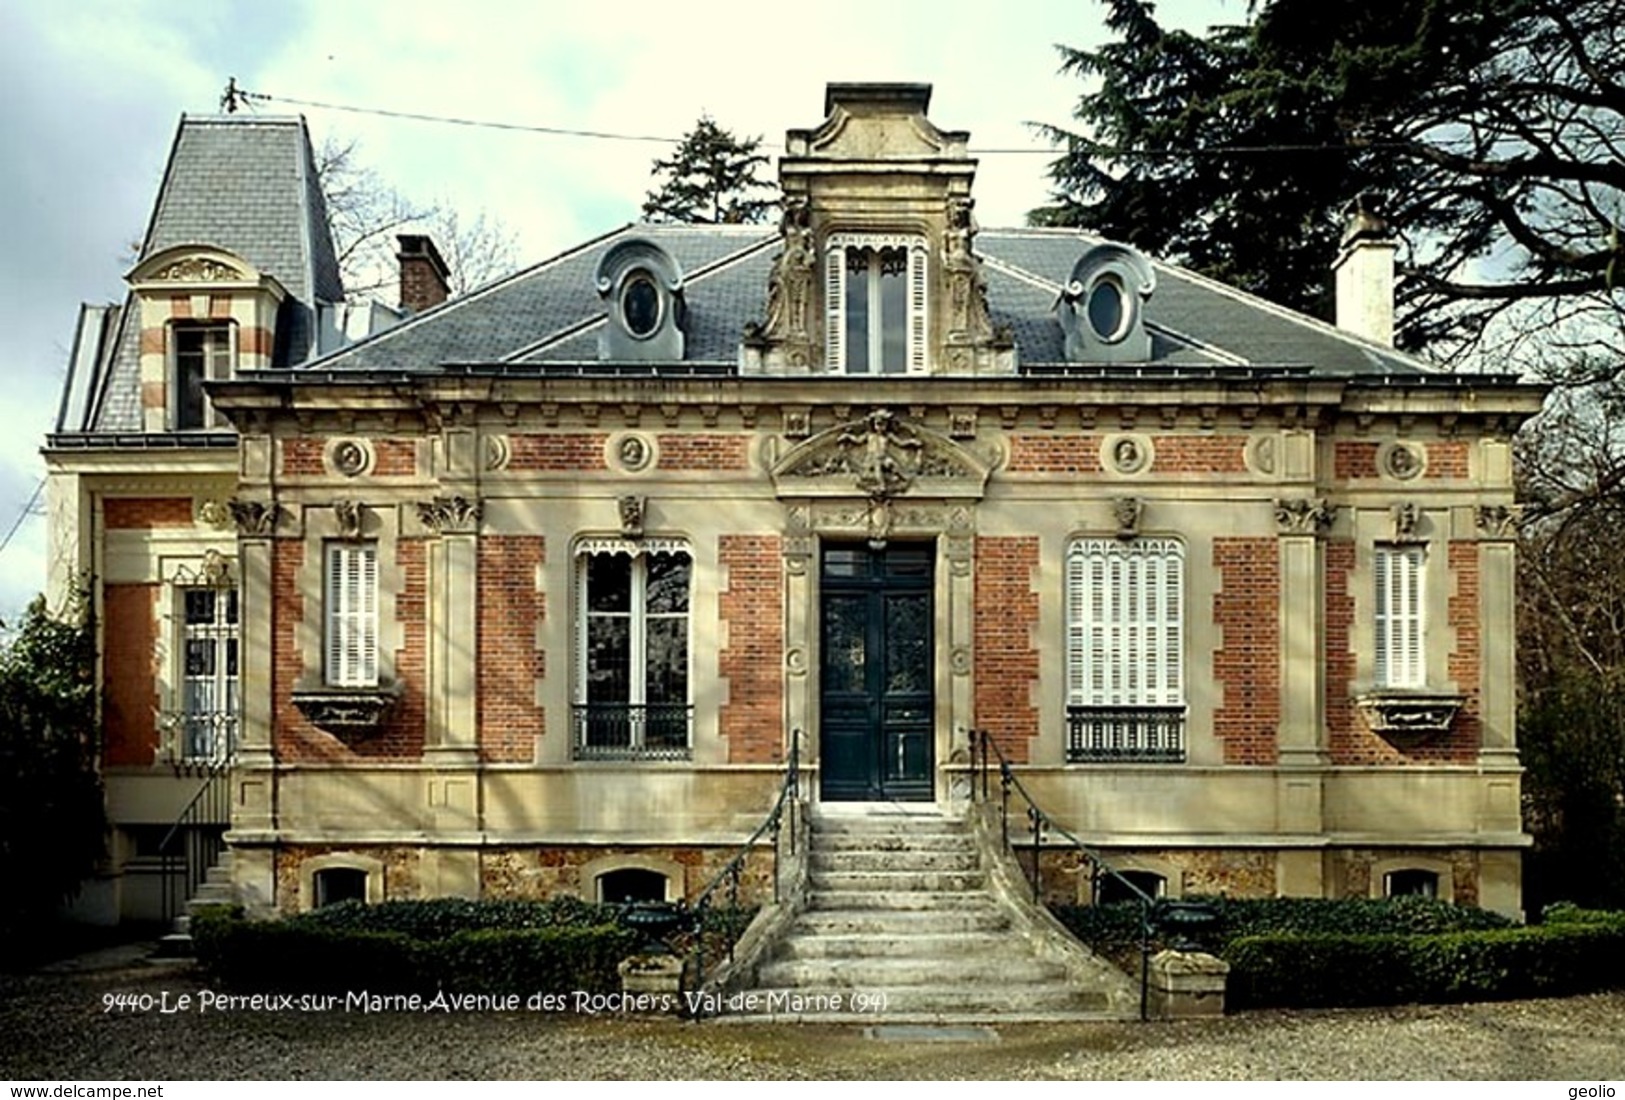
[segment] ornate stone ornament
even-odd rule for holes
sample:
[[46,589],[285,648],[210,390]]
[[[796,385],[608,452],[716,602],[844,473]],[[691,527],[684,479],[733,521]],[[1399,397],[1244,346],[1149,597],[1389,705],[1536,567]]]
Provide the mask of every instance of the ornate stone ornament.
[[1421,518],[1421,511],[1414,502],[1395,503],[1391,508],[1391,516],[1393,528],[1393,542],[1414,542],[1419,541],[1418,529]]
[[365,519],[365,505],[358,501],[347,499],[333,501],[333,509],[341,537],[348,540],[355,540],[361,537]]
[[274,502],[232,499],[226,503],[226,507],[241,536],[262,537],[273,534],[281,514],[281,507]]
[[972,244],[977,228],[972,212],[973,199],[956,197],[949,200],[948,221],[943,243],[943,269],[947,292],[948,344],[974,344],[990,342],[994,335],[987,298],[987,282],[980,259],[975,255]]
[[1330,504],[1323,498],[1297,498],[1277,500],[1275,508],[1275,517],[1281,534],[1318,535],[1329,529],[1335,517],[1336,507]]
[[861,418],[848,420],[817,434],[784,454],[771,468],[779,496],[858,496],[874,502],[887,502],[910,493],[939,497],[981,497],[992,464],[942,435],[884,409],[876,409]]
[[1106,438],[1102,443],[1101,464],[1104,469],[1123,475],[1137,474],[1149,468],[1153,459],[1151,443],[1147,437],[1136,435],[1113,435]]
[[360,741],[375,733],[387,723],[401,696],[398,686],[369,689],[296,689],[291,694],[291,701],[304,717],[317,727],[349,743]]
[[230,265],[210,257],[195,256],[182,259],[161,268],[149,276],[155,281],[207,283],[235,282],[246,279],[246,273]]
[[417,503],[416,508],[421,521],[437,533],[473,533],[477,531],[482,512],[482,504],[477,500],[471,500],[459,495],[448,497],[436,497],[429,501]]
[[371,455],[368,447],[356,440],[340,440],[332,446],[329,456],[331,465],[334,471],[345,477],[354,478],[366,472],[371,467]]
[[1383,475],[1396,480],[1410,480],[1419,476],[1425,468],[1425,454],[1419,446],[1403,442],[1393,442],[1379,448],[1378,463],[1379,470]]
[[627,434],[614,439],[610,443],[610,465],[624,472],[641,472],[652,464],[655,452],[652,444],[647,437],[639,434]]
[[1137,537],[1144,506],[1140,499],[1132,497],[1119,497],[1112,502],[1113,517],[1117,525],[1117,535],[1119,539],[1129,540]]
[[1254,473],[1268,477],[1274,476],[1277,472],[1279,464],[1279,441],[1275,435],[1263,435],[1249,440],[1244,453],[1245,459]]
[[208,549],[204,554],[201,573],[205,583],[212,588],[228,588],[233,586],[230,561],[216,549]]
[[1358,697],[1357,703],[1371,730],[1400,749],[1407,749],[1441,736],[1449,731],[1465,700],[1462,695],[1421,692],[1374,692]]
[[636,495],[622,495],[617,501],[621,531],[624,537],[637,538],[643,536],[646,514],[646,498]]
[[208,526],[218,529],[224,529],[233,522],[230,510],[225,502],[211,499],[202,502],[197,509],[197,519]]
[[1514,505],[1500,504],[1496,505],[1479,505],[1475,511],[1476,525],[1486,539],[1509,539],[1515,537],[1521,515],[1521,507]]
[[489,471],[497,471],[505,469],[508,465],[511,457],[511,448],[507,435],[490,435],[485,438],[484,455],[484,468]]

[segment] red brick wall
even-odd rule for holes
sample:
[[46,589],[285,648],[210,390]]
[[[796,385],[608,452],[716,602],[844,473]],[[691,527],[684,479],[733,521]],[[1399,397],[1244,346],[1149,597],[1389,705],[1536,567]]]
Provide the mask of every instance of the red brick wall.
[[1100,436],[1068,436],[1052,434],[1013,435],[1010,439],[1009,470],[1014,472],[1061,473],[1098,473],[1102,470],[1099,458]]
[[[1374,479],[1378,477],[1377,458],[1379,443],[1375,442],[1342,440],[1335,443],[1333,450],[1333,467],[1334,477],[1341,480],[1354,479]],[[1425,443],[1427,463],[1423,479],[1458,479],[1468,477],[1468,444],[1460,441],[1442,441]]]
[[783,682],[784,602],[781,539],[777,536],[736,536],[719,538],[719,563],[725,572],[724,586],[719,595],[719,616],[726,629],[727,643],[719,653],[719,674],[727,683],[727,702],[719,710],[720,733],[728,740],[730,763],[767,763],[780,761],[784,739],[784,686]]
[[603,434],[515,434],[510,439],[510,458],[507,469],[515,471],[599,471],[607,469],[604,454],[607,436]]
[[192,501],[190,497],[168,498],[110,498],[103,499],[103,516],[106,529],[149,529],[161,527],[191,526],[193,522]]
[[1032,585],[1039,560],[1039,539],[1031,536],[976,538],[973,623],[975,716],[976,728],[990,732],[1011,762],[1028,762],[1030,741],[1039,734],[1038,710],[1034,703],[1034,689],[1038,682],[1039,656],[1035,643],[1040,600]]
[[744,436],[663,434],[657,437],[660,470],[702,470],[735,471],[747,469],[747,440]]
[[157,690],[157,584],[107,584],[103,590],[105,696],[103,761],[106,766],[147,766],[153,762],[158,742],[155,715],[159,702]]
[[1324,551],[1325,589],[1325,701],[1329,757],[1334,764],[1366,762],[1361,755],[1369,751],[1366,741],[1371,737],[1354,706],[1351,693],[1355,670],[1354,600],[1349,581],[1355,566],[1355,546],[1352,540],[1327,540]]
[[1280,580],[1278,543],[1274,537],[1215,538],[1213,545],[1213,559],[1220,586],[1214,597],[1214,619],[1223,641],[1213,654],[1213,674],[1224,701],[1214,714],[1214,732],[1222,744],[1226,764],[1270,765],[1276,762],[1280,706],[1280,653],[1279,622]]
[[537,630],[546,615],[545,595],[537,590],[537,571],[545,559],[545,539],[540,536],[490,536],[479,539],[478,679],[478,737],[482,759],[498,762],[527,762],[534,758],[535,738],[545,733],[545,714],[536,701],[536,682],[545,675],[545,654],[536,647]]
[[[282,440],[282,474],[290,476],[320,476],[325,472],[324,455],[328,440],[319,438],[296,438]],[[414,441],[403,439],[379,439],[372,442],[375,457],[371,476],[413,476],[416,472],[416,447]]]
[[1175,436],[1158,436],[1153,438],[1154,453],[1152,471],[1157,473],[1246,473],[1245,452],[1245,439],[1235,436],[1179,435]]
[[[310,724],[292,703],[291,694],[303,677],[304,657],[297,643],[298,624],[308,615],[314,616],[315,636],[321,638],[323,609],[320,588],[307,596],[300,586],[299,574],[304,561],[305,546],[297,540],[278,540],[273,547],[273,681],[274,745],[279,758],[287,762],[395,759],[416,759],[422,756],[426,722],[424,683],[426,671],[426,583],[425,540],[399,540],[394,565],[401,575],[401,588],[396,595],[396,618],[403,644],[395,651],[395,679],[404,690],[390,721],[377,732],[350,745]],[[387,576],[391,562],[380,560],[380,573]],[[380,623],[381,633],[388,635],[388,623]],[[320,668],[320,653],[312,655]]]
[[1448,618],[1455,631],[1456,644],[1448,660],[1447,672],[1466,699],[1447,740],[1423,747],[1415,754],[1421,759],[1445,760],[1456,763],[1473,763],[1481,743],[1481,674],[1480,567],[1479,548],[1476,542],[1461,540],[1448,543],[1448,563],[1456,585],[1448,603]]

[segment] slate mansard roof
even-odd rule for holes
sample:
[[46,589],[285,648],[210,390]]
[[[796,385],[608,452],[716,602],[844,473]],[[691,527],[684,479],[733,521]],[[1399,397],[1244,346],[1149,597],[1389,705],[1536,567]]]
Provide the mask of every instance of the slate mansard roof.
[[[432,372],[447,367],[498,367],[509,373],[567,368],[590,371],[599,361],[596,337],[607,320],[592,279],[600,258],[617,243],[639,237],[660,246],[682,267],[685,283],[687,349],[683,364],[724,372],[737,364],[744,325],[763,319],[770,270],[780,245],[776,228],[757,226],[630,225],[443,305],[306,366],[323,373]],[[1427,363],[1167,264],[1153,264],[1158,284],[1145,309],[1153,340],[1152,360],[1133,369],[1147,375],[1227,367],[1295,368],[1326,377],[1423,376],[1434,371]],[[1022,369],[1067,368],[1062,331],[1054,309],[1062,287],[1080,256],[1102,240],[1076,231],[1045,229],[985,230],[976,237],[975,249],[983,261],[992,324],[1011,326]]]
[[[233,116],[184,116],[180,122],[137,262],[174,246],[205,245],[232,252],[282,284],[288,293],[278,318],[277,366],[288,366],[308,359],[316,347],[317,304],[342,302],[344,291],[308,133],[301,118]],[[115,318],[102,348],[76,347],[57,431],[140,432],[141,421],[137,312],[127,297],[125,307],[86,307],[97,325],[102,314]],[[95,325],[82,317],[79,333],[81,343]]]

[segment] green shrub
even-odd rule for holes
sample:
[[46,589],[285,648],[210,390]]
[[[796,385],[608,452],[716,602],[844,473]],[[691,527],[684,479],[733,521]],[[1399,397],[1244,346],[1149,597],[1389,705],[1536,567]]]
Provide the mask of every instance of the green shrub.
[[1546,924],[1610,924],[1625,923],[1625,912],[1613,910],[1586,909],[1570,902],[1558,902],[1547,906],[1541,913],[1541,921]]
[[1578,923],[1411,935],[1272,934],[1244,936],[1229,942],[1224,953],[1232,968],[1227,989],[1227,1007],[1310,1007],[1505,999],[1575,994],[1625,985],[1625,926]]
[[254,991],[414,993],[443,989],[462,993],[603,992],[618,989],[617,963],[638,949],[638,934],[613,923],[616,910],[567,899],[551,902],[475,902],[441,898],[433,901],[334,905],[281,921],[246,921],[230,910],[199,915],[192,926],[199,962],[224,986]]

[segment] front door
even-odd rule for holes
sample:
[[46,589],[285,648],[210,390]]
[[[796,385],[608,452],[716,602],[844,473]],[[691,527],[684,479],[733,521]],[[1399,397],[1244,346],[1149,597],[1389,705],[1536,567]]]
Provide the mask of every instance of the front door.
[[934,557],[931,543],[897,543],[878,550],[863,544],[826,544],[821,561],[821,789],[824,800],[931,800],[933,796],[933,613]]

